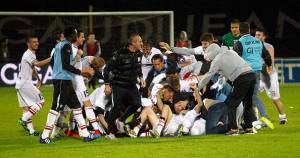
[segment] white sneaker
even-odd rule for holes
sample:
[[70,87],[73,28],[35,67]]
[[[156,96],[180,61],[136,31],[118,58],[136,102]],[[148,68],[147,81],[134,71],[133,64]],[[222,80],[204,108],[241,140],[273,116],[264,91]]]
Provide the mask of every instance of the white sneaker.
[[117,138],[116,137],[114,134],[111,133],[105,136],[105,138],[109,140],[113,140]]
[[155,129],[151,129],[153,130],[149,130],[149,131],[154,138],[159,138],[160,137],[160,133]]
[[118,120],[120,119],[116,119],[115,123],[117,128],[120,133],[125,133],[125,128],[124,130],[125,124],[122,122]]
[[129,130],[127,134],[132,138],[137,138],[137,133],[133,130]]
[[260,120],[256,120],[258,121],[254,121],[253,120],[252,125],[256,130],[262,129],[261,128],[266,126],[265,123]]

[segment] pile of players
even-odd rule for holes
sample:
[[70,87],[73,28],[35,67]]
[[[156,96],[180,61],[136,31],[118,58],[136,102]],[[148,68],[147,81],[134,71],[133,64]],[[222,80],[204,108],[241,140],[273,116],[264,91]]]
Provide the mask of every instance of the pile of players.
[[[30,35],[27,40],[28,49],[22,57],[21,67],[16,86],[20,106],[23,110],[22,116],[19,120],[19,124],[31,135],[40,136],[40,143],[47,144],[53,143],[53,139],[60,139],[64,136],[82,137],[85,142],[91,141],[105,135],[108,139],[127,136],[134,138],[152,136],[150,137],[216,134],[236,135],[243,134],[256,134],[258,129],[265,127],[275,128],[265,110],[262,102],[258,96],[260,90],[265,90],[279,112],[279,124],[285,124],[287,119],[280,99],[278,77],[274,62],[274,50],[273,46],[265,42],[266,34],[264,30],[258,28],[254,37],[250,35],[250,28],[248,23],[234,20],[231,24],[231,32],[223,36],[221,42],[215,40],[212,33],[204,33],[200,39],[202,45],[194,48],[186,48],[185,43],[191,45],[185,34],[177,47],[171,47],[165,42],[159,42],[160,49],[154,48],[151,42],[143,41],[139,34],[132,34],[129,38],[126,46],[114,52],[113,56],[107,63],[100,57],[87,56],[83,57],[83,52],[80,48],[84,41],[84,33],[76,28],[69,27],[57,36],[57,43],[53,49],[50,57],[42,61],[36,60],[35,52],[38,48],[38,38]],[[53,71],[53,97],[52,106],[48,114],[46,125],[42,133],[35,131],[32,124],[32,117],[43,107],[44,99],[39,89],[41,83],[35,68],[52,63]],[[104,83],[89,95],[85,84],[94,74],[100,72],[103,76]],[[37,80],[37,85],[33,86],[31,73]]]

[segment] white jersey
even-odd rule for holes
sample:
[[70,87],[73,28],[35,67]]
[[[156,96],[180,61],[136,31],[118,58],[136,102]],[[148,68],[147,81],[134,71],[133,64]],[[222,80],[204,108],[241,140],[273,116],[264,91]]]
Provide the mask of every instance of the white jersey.
[[199,82],[197,78],[191,78],[193,79],[183,80],[179,80],[180,84],[180,92],[192,92],[191,87],[190,89],[190,84],[194,83],[198,83]]
[[35,60],[36,60],[36,55],[31,50],[27,49],[23,55],[21,61],[21,65],[20,63],[18,78],[16,82],[16,88],[19,89],[25,82],[30,81],[31,84],[32,79],[32,75],[34,67],[35,66],[31,63]]
[[192,63],[196,63],[197,61],[194,55],[183,55],[183,57],[185,61],[185,62],[189,62],[191,64]]
[[158,54],[162,54],[160,50],[156,48],[152,47],[151,52],[151,54],[147,56],[144,56],[143,54],[141,62],[142,66],[142,68],[143,78],[146,79],[148,74],[152,67],[152,63],[151,60],[154,55]]
[[[267,94],[267,96],[271,99],[275,100],[280,98],[279,84],[278,79],[278,75],[276,71],[275,63],[272,63],[272,73],[268,76],[270,76],[270,87],[267,87],[265,83],[261,80],[260,81],[260,90],[265,90]],[[267,50],[270,49],[274,49],[274,48],[271,44],[264,42],[264,45]]]
[[22,58],[19,71],[18,77],[17,79],[15,88],[17,89],[17,94],[20,107],[28,107],[37,104],[39,105],[44,102],[44,99],[40,91],[33,85],[32,80],[32,75],[34,67],[35,66],[31,63],[36,60],[36,56],[35,53],[34,53],[28,49],[23,55]]
[[[89,97],[87,89],[84,82],[84,77],[80,75],[74,75],[74,79],[72,81],[74,89],[78,98],[78,99],[83,106],[83,101],[88,101],[89,99]],[[84,58],[80,58],[75,64],[73,62],[74,67],[80,70],[82,70],[83,66],[83,62],[82,62]],[[72,51],[74,59],[77,54],[78,50],[78,47],[76,45],[72,44]],[[71,61],[74,62],[74,61],[75,60]]]
[[82,58],[81,57],[82,68],[85,68],[90,67],[90,60],[89,62],[90,56],[86,56]]
[[264,42],[264,45],[267,50],[271,48],[272,49],[274,49],[273,45],[269,44],[271,43]]
[[[183,127],[183,130],[187,129],[191,129],[192,128],[195,121],[196,117],[200,115],[200,113],[198,113],[194,110],[190,110],[183,114],[173,114],[171,119],[170,120],[168,124],[166,124],[163,133],[163,135],[171,135],[175,134],[178,130],[180,125],[184,126]],[[188,132],[188,131],[189,130],[185,131]]]
[[75,59],[75,57],[77,54],[78,50],[78,46],[77,46],[73,44],[72,45],[72,54],[74,58],[72,62],[72,65],[74,65],[74,67],[80,70],[82,70],[82,62],[80,58],[75,64],[73,63]]
[[[267,50],[272,49],[274,50],[273,44],[272,46],[270,43],[268,43],[264,42],[264,45]],[[275,73],[276,71],[275,62],[274,64],[272,60],[272,66],[273,70],[272,68],[272,73]],[[274,57],[275,59],[275,56]]]
[[202,46],[198,46],[198,47],[193,48],[195,53],[195,55],[200,55],[204,53],[204,50]]

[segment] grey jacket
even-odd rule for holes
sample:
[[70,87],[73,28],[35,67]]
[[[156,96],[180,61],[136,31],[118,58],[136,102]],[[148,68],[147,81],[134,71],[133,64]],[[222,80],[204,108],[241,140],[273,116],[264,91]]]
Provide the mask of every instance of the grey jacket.
[[206,73],[203,78],[199,84],[199,90],[201,90],[209,81],[216,73],[218,73],[233,82],[236,78],[242,74],[253,71],[250,65],[244,60],[235,52],[231,50],[226,50],[220,49],[218,53],[214,59],[213,59],[210,67],[209,72]]

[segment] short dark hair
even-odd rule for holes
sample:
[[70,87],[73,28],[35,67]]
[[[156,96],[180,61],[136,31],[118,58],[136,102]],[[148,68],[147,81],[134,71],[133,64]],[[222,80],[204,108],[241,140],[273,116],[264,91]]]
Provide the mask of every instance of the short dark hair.
[[147,46],[152,47],[152,41],[150,40],[143,40],[143,46]]
[[60,38],[63,33],[63,31],[61,30],[56,30],[52,32],[52,37],[54,42],[55,41],[56,43],[56,40],[60,40]]
[[168,63],[168,66],[166,70],[166,74],[169,75],[173,74],[178,73],[182,70],[178,67],[176,62],[170,62],[172,63]]
[[250,32],[250,24],[247,22],[241,22],[239,25],[239,29],[241,34],[249,34]]
[[239,24],[241,22],[237,19],[232,19],[234,20],[231,20],[230,24]]
[[81,36],[80,35],[80,33],[84,33],[83,30],[79,29],[77,29],[77,37]]
[[171,62],[177,62],[175,63],[179,62],[179,61],[181,57],[181,55],[175,53],[171,53],[167,55],[167,60]]
[[139,36],[141,36],[137,33],[131,33],[128,39],[127,44],[131,44],[134,37]]
[[26,40],[26,42],[28,42],[33,38],[38,38],[38,36],[34,33],[29,33],[31,34],[27,35]]
[[200,38],[200,41],[205,41],[211,43],[214,41],[214,38],[212,33],[206,32],[208,33],[204,33]]
[[176,92],[175,93],[180,91],[180,84],[179,77],[175,76],[168,76],[166,79],[167,85],[166,85],[163,87],[169,90],[170,91]]
[[76,40],[78,32],[76,28],[74,27],[68,27],[64,29],[64,35],[66,39],[71,40],[70,42],[74,42],[74,40]]
[[267,33],[265,29],[261,27],[257,27],[259,28],[256,28],[256,32],[262,32],[267,38]]
[[158,60],[159,59],[162,63],[163,61],[163,56],[159,54],[155,54],[151,59],[152,63],[154,60]]

